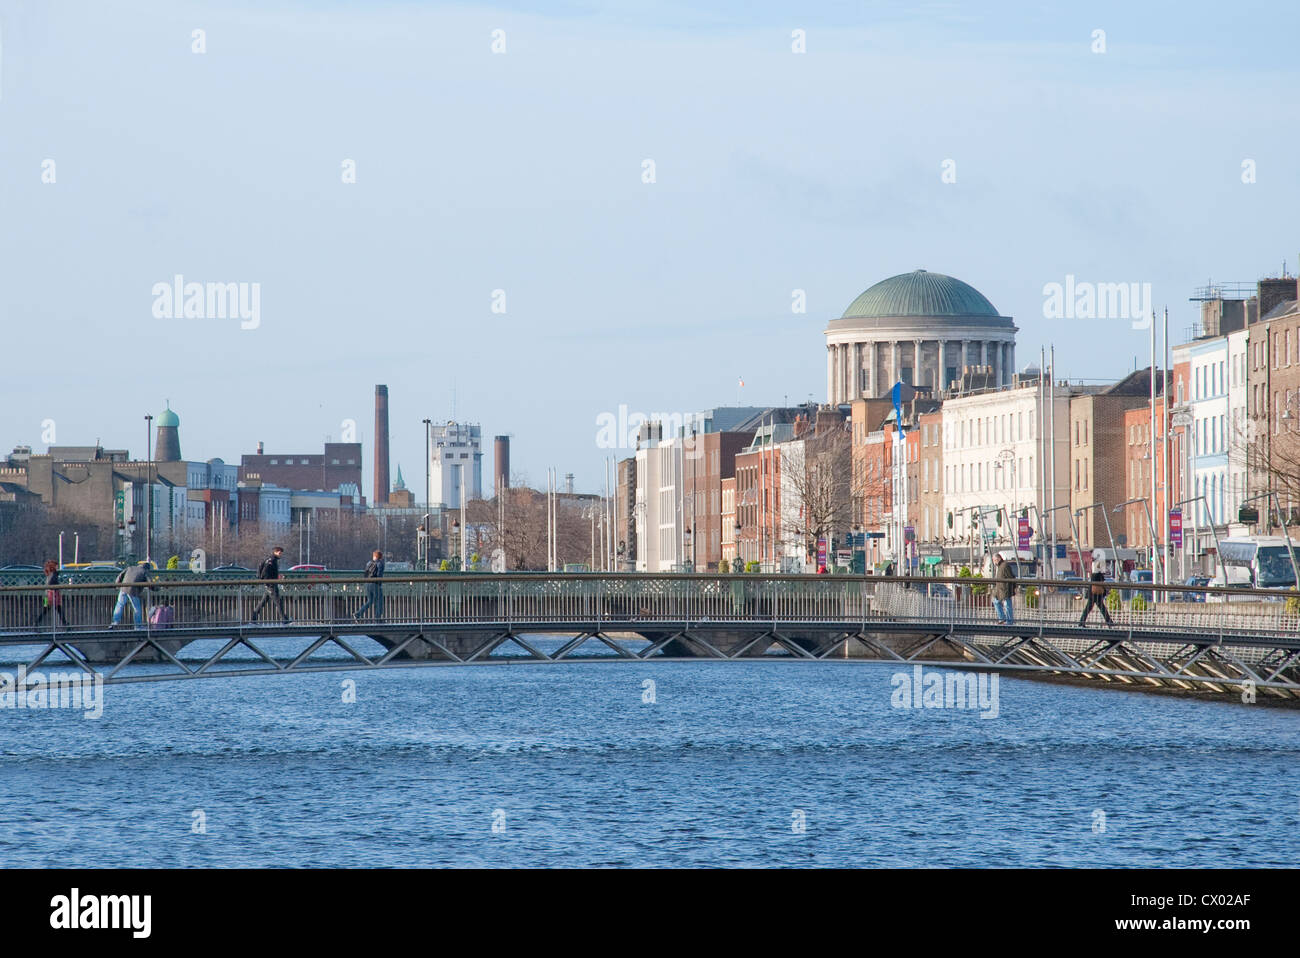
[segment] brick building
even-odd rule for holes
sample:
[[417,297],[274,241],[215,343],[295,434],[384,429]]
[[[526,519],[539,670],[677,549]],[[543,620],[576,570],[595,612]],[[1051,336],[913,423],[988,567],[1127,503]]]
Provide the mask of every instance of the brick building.
[[360,443],[325,443],[322,454],[292,453],[265,454],[260,442],[256,454],[242,456],[239,471],[239,479],[243,482],[255,480],[266,484],[297,490],[324,491],[344,491],[356,501],[361,501],[362,477],[362,448]]

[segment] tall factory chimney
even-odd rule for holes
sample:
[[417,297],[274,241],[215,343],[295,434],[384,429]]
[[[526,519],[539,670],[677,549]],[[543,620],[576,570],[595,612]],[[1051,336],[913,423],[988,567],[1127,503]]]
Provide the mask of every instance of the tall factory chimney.
[[390,488],[389,465],[390,461],[389,452],[388,389],[386,385],[375,385],[375,429],[374,452],[374,491],[372,502],[376,505],[387,505]]
[[509,488],[509,435],[497,435],[494,440],[494,466],[495,476],[494,493],[499,498],[503,491]]

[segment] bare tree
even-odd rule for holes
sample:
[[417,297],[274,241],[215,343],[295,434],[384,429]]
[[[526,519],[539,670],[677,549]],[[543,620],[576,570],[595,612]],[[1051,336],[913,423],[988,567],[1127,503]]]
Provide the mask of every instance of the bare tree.
[[782,524],[787,540],[796,539],[802,543],[804,556],[813,556],[818,540],[824,536],[829,544],[833,535],[849,531],[853,525],[865,521],[862,506],[873,490],[877,499],[883,502],[883,493],[888,484],[888,476],[876,476],[864,468],[855,468],[852,452],[852,434],[848,420],[803,436],[802,452],[792,452],[782,460],[782,484],[790,490],[790,501],[782,507]]
[[[479,555],[503,554],[506,569],[512,571],[545,569],[547,565],[547,497],[546,492],[530,488],[517,479],[511,487],[502,492],[500,497],[467,504],[467,517]],[[558,558],[561,565],[588,562],[590,558],[590,507],[595,497],[561,495],[556,498],[556,533]]]

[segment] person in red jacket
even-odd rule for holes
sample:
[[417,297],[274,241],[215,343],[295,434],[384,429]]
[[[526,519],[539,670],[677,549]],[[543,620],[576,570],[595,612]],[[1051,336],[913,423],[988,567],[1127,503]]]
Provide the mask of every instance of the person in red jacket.
[[61,607],[61,591],[55,587],[59,584],[58,565],[54,560],[47,560],[43,567],[46,588],[42,610],[33,623],[33,629],[40,623],[48,612],[53,609],[60,623],[66,628],[68,624]]

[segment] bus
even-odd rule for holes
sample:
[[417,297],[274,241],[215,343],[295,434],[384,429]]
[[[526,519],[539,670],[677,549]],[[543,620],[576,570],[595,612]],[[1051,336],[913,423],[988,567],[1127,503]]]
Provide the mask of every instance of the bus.
[[1292,589],[1296,588],[1295,567],[1288,551],[1287,539],[1280,536],[1243,536],[1226,538],[1219,541],[1219,549],[1223,567],[1227,572],[1227,582],[1223,578],[1223,569],[1219,570],[1210,584],[1214,586],[1238,586],[1263,589]]

